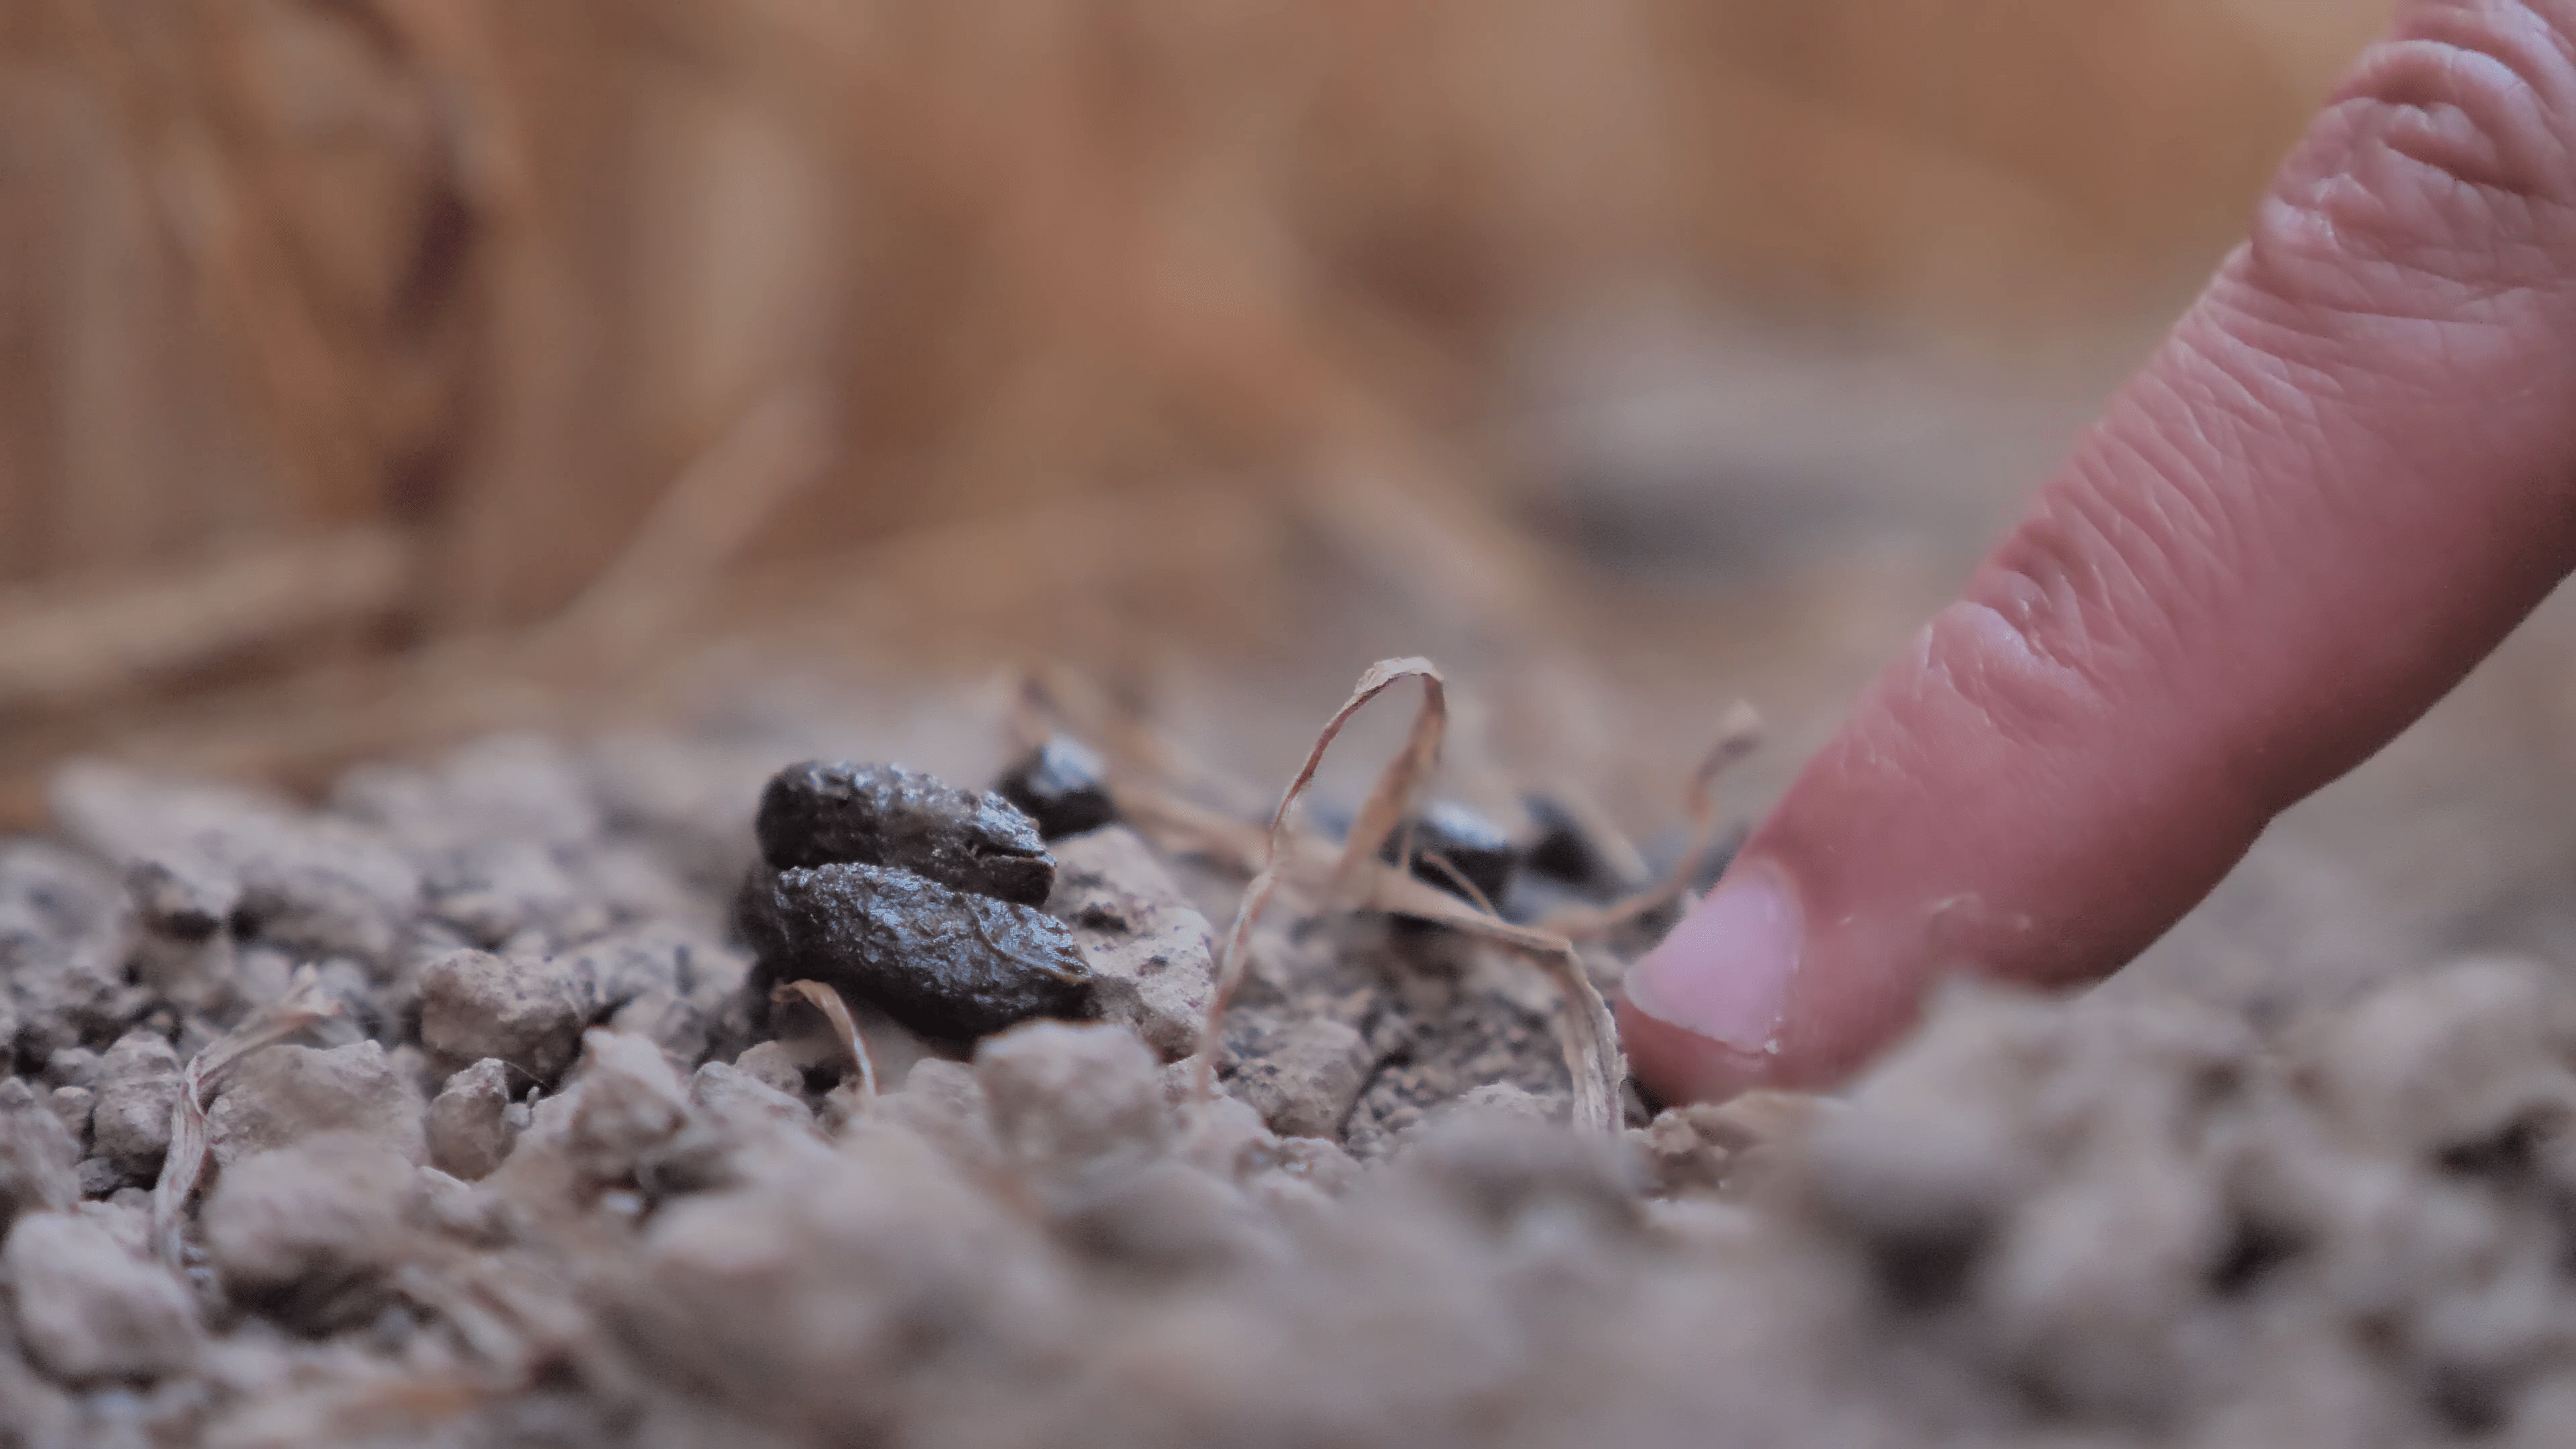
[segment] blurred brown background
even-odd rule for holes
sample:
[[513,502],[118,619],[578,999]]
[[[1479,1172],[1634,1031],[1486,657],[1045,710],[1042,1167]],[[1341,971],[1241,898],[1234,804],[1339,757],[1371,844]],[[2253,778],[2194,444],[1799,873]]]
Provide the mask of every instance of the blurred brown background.
[[763,523],[761,549],[814,551],[1040,496],[1202,479],[1290,488],[1305,456],[1373,423],[1445,431],[1489,401],[1499,351],[1548,315],[1640,278],[1772,312],[2007,333],[2115,313],[2198,272],[2235,230],[2253,188],[2375,15],[2320,0],[1863,0],[1787,5],[1721,0],[1154,5],[1118,0],[968,6],[850,1],[29,0],[5,22],[6,411],[0,424],[0,575],[18,581],[169,564],[244,544],[382,523],[405,535],[406,608],[427,631],[530,621],[563,604],[615,557],[672,479],[778,389],[811,388],[830,416],[835,476]]
[[[2227,245],[2275,159],[2388,8],[2313,0],[996,0],[22,0],[0,24],[0,816],[31,823],[47,766],[80,749],[308,783],[351,759],[519,722],[649,720],[659,678],[740,679],[832,655],[897,657],[964,677],[1013,657],[1081,661],[1255,778],[1268,780],[1367,657],[1432,649],[1468,686],[1461,747],[1666,798],[1724,699],[1754,697],[1778,741],[1737,788],[1757,809],[1872,666],[1956,580],[2105,390]],[[2558,827],[2462,807],[2559,761],[2556,655],[2488,682],[2482,740],[2539,740],[2511,771],[2411,773],[2295,838],[2419,838],[2387,802],[2432,800],[2485,847],[2249,867],[2309,883],[2229,906],[2274,945],[2398,877],[2489,878],[2492,859],[2576,863]],[[2524,921],[2537,891],[2527,869],[2443,918]]]
[[[48,602],[101,610],[116,659],[0,643],[0,708],[24,717],[199,673],[537,623],[600,582],[620,558],[678,573],[842,550],[933,526],[1106,496],[1250,495],[1265,509],[1452,525],[1445,555],[1511,549],[1512,493],[1544,481],[1490,427],[1522,404],[1531,340],[1608,304],[1986,342],[1990,356],[2156,314],[2228,242],[2260,177],[2382,8],[2297,0],[1878,0],[1147,4],[1132,0],[943,5],[906,0],[28,0],[1,19],[0,581],[43,588],[10,602],[13,636]],[[205,608],[118,620],[103,600],[147,581],[198,583]],[[664,501],[680,514],[659,553],[630,554]],[[674,488],[713,469],[693,513]],[[258,564],[301,581],[262,590]]]

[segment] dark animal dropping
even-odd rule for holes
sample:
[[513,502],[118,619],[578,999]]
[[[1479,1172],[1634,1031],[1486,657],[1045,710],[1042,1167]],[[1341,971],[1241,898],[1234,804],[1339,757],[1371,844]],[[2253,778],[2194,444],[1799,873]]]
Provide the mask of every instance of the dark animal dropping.
[[1063,922],[1029,907],[954,889],[907,871],[871,865],[838,863],[758,874],[746,884],[740,923],[761,957],[753,985],[765,993],[773,983],[812,978],[874,1003],[912,1029],[937,1037],[968,1038],[991,1034],[1032,1016],[1086,1016],[1093,978],[1080,948]]
[[1116,809],[1106,783],[1103,763],[1089,748],[1069,736],[1053,735],[1008,771],[997,784],[996,791],[1034,819],[1043,837],[1050,841],[1088,832],[1114,822]]
[[1601,896],[1614,895],[1636,883],[1619,880],[1619,874],[1583,822],[1568,808],[1550,795],[1534,792],[1523,797],[1524,809],[1538,832],[1525,853],[1525,864],[1533,874]]
[[958,890],[1032,906],[1042,905],[1054,889],[1055,865],[1031,819],[998,795],[974,793],[900,766],[818,762],[793,765],[774,776],[763,793],[755,827],[762,854],[774,870],[842,864],[899,867]]
[[[1436,886],[1460,895],[1455,878],[1425,858],[1434,854],[1442,858],[1491,903],[1502,900],[1520,859],[1512,840],[1501,828],[1465,806],[1446,801],[1434,801],[1424,808],[1412,825],[1413,875]],[[1386,858],[1392,860],[1405,835],[1400,829],[1386,846]]]

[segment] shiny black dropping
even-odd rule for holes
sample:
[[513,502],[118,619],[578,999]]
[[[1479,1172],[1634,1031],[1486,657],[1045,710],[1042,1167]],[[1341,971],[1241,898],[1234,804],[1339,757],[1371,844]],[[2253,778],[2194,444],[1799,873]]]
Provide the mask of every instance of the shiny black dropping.
[[1080,948],[1063,922],[1026,906],[954,889],[903,870],[851,862],[777,871],[755,870],[737,904],[738,923],[760,958],[752,985],[763,996],[773,984],[809,978],[873,1003],[909,1028],[933,1037],[975,1039],[1032,1017],[1078,1017],[1090,1014],[1092,976]]
[[1540,792],[1523,796],[1523,807],[1537,833],[1524,853],[1524,863],[1529,873],[1603,897],[1614,896],[1640,883],[1624,881],[1581,820],[1555,798]]
[[774,870],[850,863],[901,868],[961,891],[1031,906],[1042,905],[1054,889],[1055,867],[1033,820],[1000,796],[957,788],[926,774],[891,765],[809,761],[780,770],[763,791],[755,827],[763,857]]
[[996,784],[995,791],[1032,818],[1045,839],[1051,841],[1097,829],[1115,821],[1116,808],[1106,782],[1105,766],[1089,748],[1069,736],[1053,735],[1013,766]]
[[[1412,825],[1413,875],[1454,894],[1461,894],[1451,876],[1426,860],[1425,856],[1437,853],[1491,903],[1502,901],[1521,858],[1517,847],[1500,827],[1461,804],[1438,800],[1425,806]],[[1400,829],[1385,847],[1384,856],[1392,861],[1404,835]]]

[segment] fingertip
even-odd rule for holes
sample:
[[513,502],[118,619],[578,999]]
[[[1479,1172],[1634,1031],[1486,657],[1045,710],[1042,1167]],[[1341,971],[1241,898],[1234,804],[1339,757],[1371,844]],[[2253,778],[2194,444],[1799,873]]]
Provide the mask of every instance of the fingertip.
[[1709,1099],[1744,1090],[1774,1076],[1792,980],[1799,968],[1806,934],[1797,893],[1785,873],[1767,860],[1737,861],[1708,897],[1697,903],[1661,944],[1631,968],[1620,1009],[1624,1038],[1641,1080],[1666,1099]]
[[1628,998],[1616,1006],[1622,1041],[1633,1074],[1654,1100],[1667,1103],[1720,1101],[1769,1084],[1768,1071],[1775,1059],[1744,1053],[1643,1012]]
[[1749,1054],[1775,1049],[1792,975],[1798,970],[1804,935],[1796,893],[1782,871],[1764,859],[1740,859],[1657,947],[1635,965],[1626,986],[1632,1003],[1643,1013]]

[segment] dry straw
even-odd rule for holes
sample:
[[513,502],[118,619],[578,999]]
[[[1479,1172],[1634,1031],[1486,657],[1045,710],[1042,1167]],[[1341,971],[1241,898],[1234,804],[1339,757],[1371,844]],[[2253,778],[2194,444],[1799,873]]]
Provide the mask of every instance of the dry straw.
[[182,1089],[172,1108],[170,1144],[152,1194],[152,1224],[156,1251],[174,1268],[182,1265],[184,1218],[203,1172],[208,1150],[207,1097],[239,1063],[260,1050],[283,1041],[319,1021],[340,1013],[341,1003],[323,992],[312,966],[298,969],[287,994],[193,1056],[183,1072]]
[[[1114,741],[1112,789],[1123,815],[1168,848],[1199,853],[1252,873],[1220,954],[1214,992],[1196,1056],[1194,1090],[1203,1099],[1212,1093],[1224,1017],[1247,969],[1254,929],[1283,888],[1297,893],[1314,916],[1380,911],[1430,921],[1523,956],[1544,970],[1560,994],[1559,1033],[1573,1087],[1573,1121],[1588,1130],[1612,1134],[1621,1124],[1621,1092],[1627,1073],[1614,1019],[1577,942],[1599,938],[1674,900],[1715,839],[1717,816],[1711,787],[1719,772],[1751,748],[1758,731],[1750,710],[1739,707],[1697,769],[1686,794],[1699,841],[1668,878],[1628,901],[1558,925],[1522,926],[1498,918],[1488,904],[1463,900],[1412,875],[1409,844],[1391,864],[1380,853],[1407,823],[1439,760],[1448,717],[1446,681],[1429,660],[1402,657],[1374,663],[1324,725],[1263,829],[1192,801],[1140,760],[1202,774],[1142,723],[1060,678],[1029,686],[1030,714],[1064,709],[1098,737]],[[1380,773],[1339,847],[1298,827],[1296,810],[1332,744],[1359,710],[1405,680],[1420,680],[1423,697],[1401,749]],[[1026,720],[1018,727],[1024,738],[1037,732]]]
[[827,983],[811,980],[798,980],[781,984],[772,990],[772,1001],[780,1003],[801,999],[822,1015],[832,1031],[835,1043],[849,1059],[861,1102],[872,1104],[878,1096],[878,1081],[861,1033],[839,992]]

